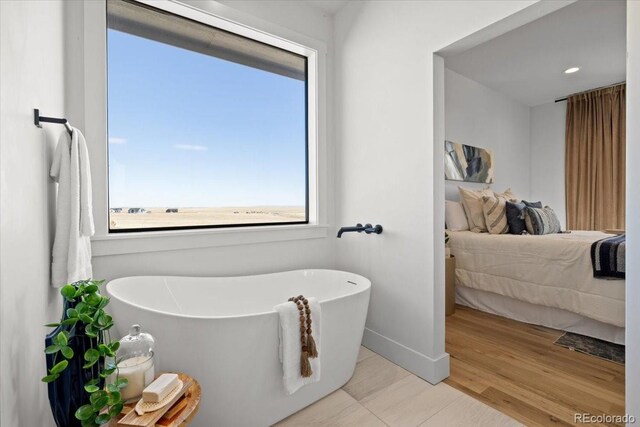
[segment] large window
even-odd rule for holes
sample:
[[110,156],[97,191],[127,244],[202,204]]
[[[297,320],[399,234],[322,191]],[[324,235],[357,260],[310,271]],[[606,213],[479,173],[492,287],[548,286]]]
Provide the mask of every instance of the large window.
[[307,57],[218,28],[129,1],[113,0],[107,2],[108,23],[108,134],[109,188],[109,232],[305,223],[309,221],[308,122],[308,88]]

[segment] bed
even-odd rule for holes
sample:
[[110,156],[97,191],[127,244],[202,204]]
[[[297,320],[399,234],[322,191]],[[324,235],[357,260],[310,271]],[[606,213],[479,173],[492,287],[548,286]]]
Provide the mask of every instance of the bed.
[[624,343],[625,297],[625,281],[594,278],[591,260],[591,246],[594,242],[611,236],[602,232],[586,231],[575,231],[565,234],[549,234],[544,236],[477,233],[466,231],[449,231],[451,252],[456,258],[456,303],[517,320],[586,335],[620,344]]

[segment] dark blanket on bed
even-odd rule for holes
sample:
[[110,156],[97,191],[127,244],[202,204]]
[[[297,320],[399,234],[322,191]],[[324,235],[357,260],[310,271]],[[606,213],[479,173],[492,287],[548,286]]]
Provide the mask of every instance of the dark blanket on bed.
[[591,249],[591,257],[594,275],[597,278],[625,278],[625,234],[617,236],[609,237],[593,243]]

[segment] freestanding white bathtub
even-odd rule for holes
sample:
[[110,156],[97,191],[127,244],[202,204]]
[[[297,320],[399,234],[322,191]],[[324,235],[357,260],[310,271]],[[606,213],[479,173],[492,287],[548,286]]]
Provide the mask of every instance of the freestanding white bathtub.
[[[170,277],[128,277],[113,280],[106,285],[111,298],[109,308],[115,319],[117,332],[123,337],[131,324],[139,324],[156,338],[156,371],[180,371],[195,377],[202,385],[202,398],[199,413],[193,422],[194,427],[232,427],[269,426],[343,386],[353,374],[362,337],[368,308],[371,282],[364,277],[346,272],[327,270],[300,270],[264,275],[221,278]],[[278,354],[278,319],[274,306],[300,294],[319,299],[322,309],[321,378],[319,382],[305,386],[291,396],[285,394],[282,379],[282,369]]]

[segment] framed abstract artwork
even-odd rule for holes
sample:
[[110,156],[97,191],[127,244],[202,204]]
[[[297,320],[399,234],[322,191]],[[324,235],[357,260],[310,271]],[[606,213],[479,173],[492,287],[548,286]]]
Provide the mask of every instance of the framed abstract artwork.
[[492,184],[494,181],[494,158],[491,150],[481,148],[445,140],[445,179],[449,180]]

